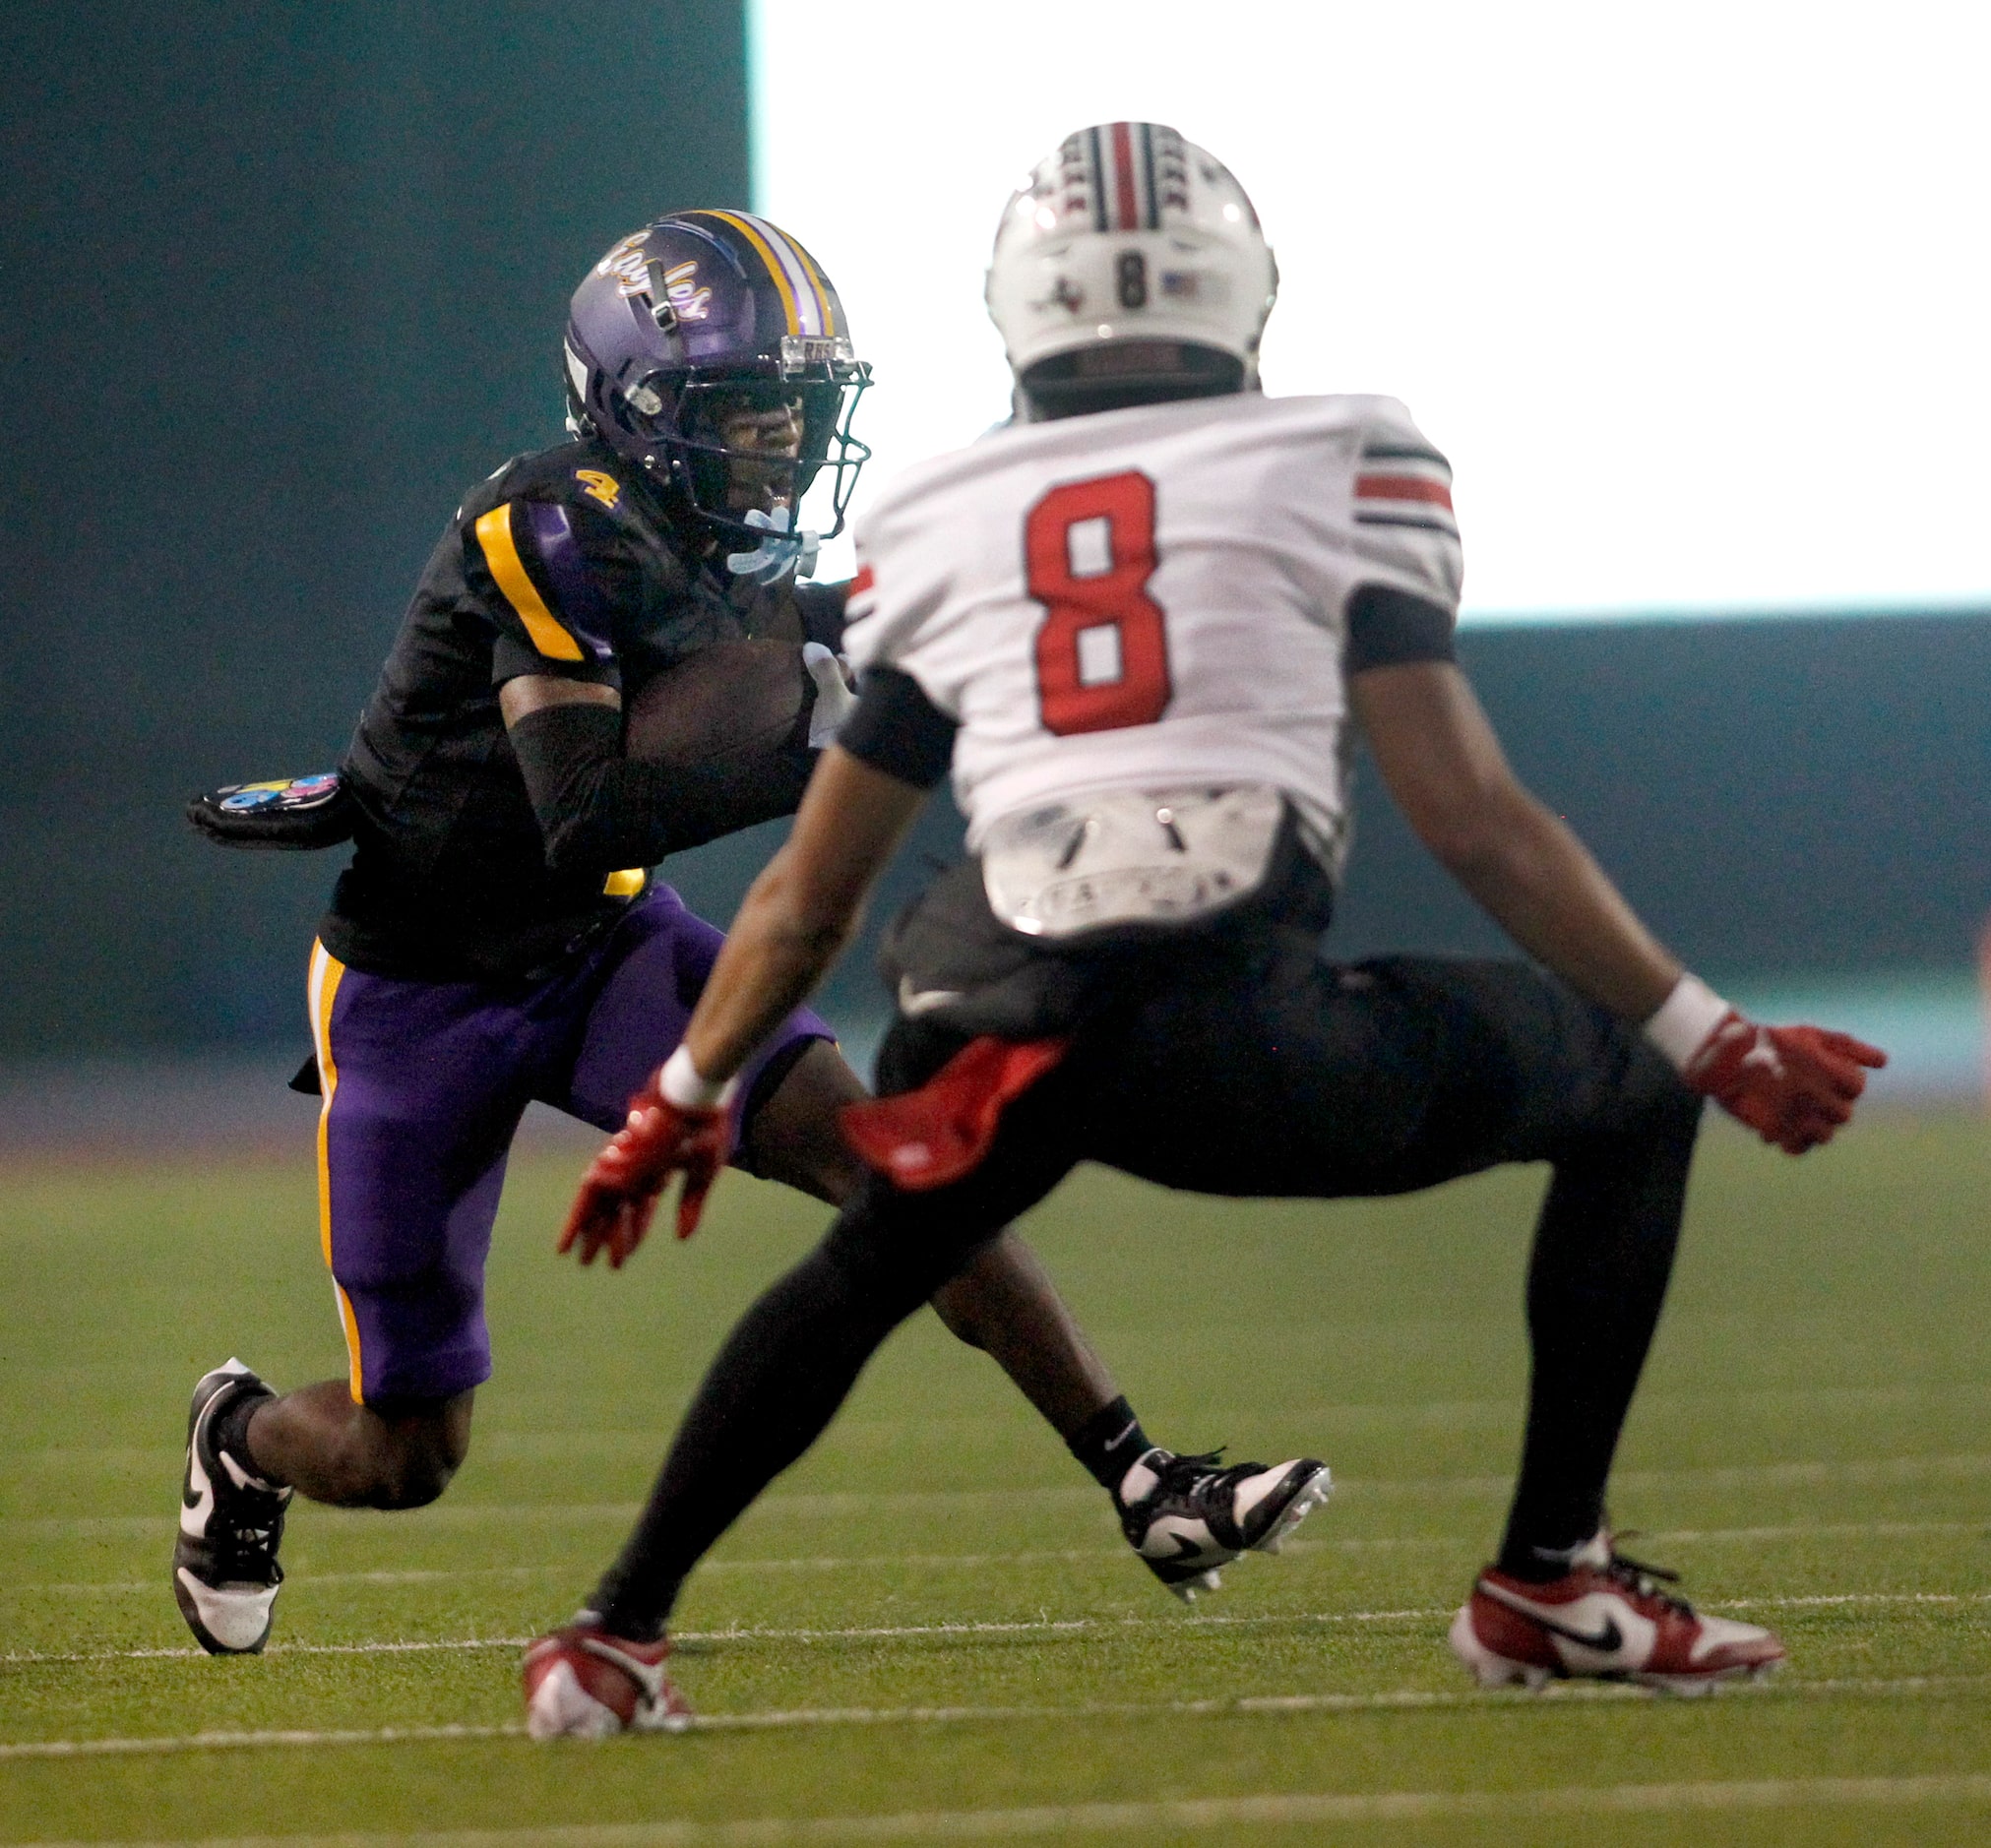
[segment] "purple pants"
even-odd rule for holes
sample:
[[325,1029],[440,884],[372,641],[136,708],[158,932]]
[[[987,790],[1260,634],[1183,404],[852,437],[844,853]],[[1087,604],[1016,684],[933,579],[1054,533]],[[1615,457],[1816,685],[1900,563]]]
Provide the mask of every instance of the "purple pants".
[[[506,983],[403,981],[350,969],[314,945],[308,991],[323,1098],[318,1134],[321,1236],[346,1338],[353,1399],[446,1396],[475,1386],[491,1376],[490,1346],[483,1309],[483,1272],[511,1142],[528,1101],[538,1100],[611,1133],[623,1126],[628,1098],[678,1043],[724,939],[666,887],[656,886],[632,903],[610,932],[542,981]],[[818,1016],[798,1010],[742,1073],[743,1123],[763,1069],[801,1042],[835,1037]]]

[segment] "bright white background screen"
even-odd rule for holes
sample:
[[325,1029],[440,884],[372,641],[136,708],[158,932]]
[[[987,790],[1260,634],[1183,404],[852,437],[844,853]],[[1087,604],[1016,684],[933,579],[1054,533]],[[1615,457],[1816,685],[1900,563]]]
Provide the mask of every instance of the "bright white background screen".
[[1525,616],[1991,606],[1991,8],[1976,0],[1876,4],[1419,4],[1020,1],[984,6],[883,0],[752,0],[755,202],[826,265],[878,380],[857,424],[878,452],[857,507],[898,467],[969,440],[1007,412],[1008,376],[980,298],[988,245],[1009,190],[1073,128],[1119,118],[1168,122],[1229,165],[1257,203],[1283,276],[1263,357],[1270,392],[1376,391],[1399,396],[1455,465],[1470,614]]

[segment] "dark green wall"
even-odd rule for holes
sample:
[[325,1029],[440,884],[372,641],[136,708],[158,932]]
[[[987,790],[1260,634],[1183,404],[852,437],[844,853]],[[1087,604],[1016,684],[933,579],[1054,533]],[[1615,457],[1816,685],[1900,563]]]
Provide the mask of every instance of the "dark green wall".
[[202,784],[328,765],[342,744],[420,564],[465,485],[560,430],[559,339],[566,297],[588,263],[646,216],[683,205],[747,202],[744,17],[738,0],[596,0],[589,6],[267,0],[262,5],[11,7],[0,30],[8,121],[0,199],[0,313],[4,313],[6,513],[0,520],[0,1050],[262,1040],[298,1031],[297,983],[331,860],[222,857],[182,829],[177,803]]
[[[1651,924],[1689,962],[1711,974],[1756,978],[1879,970],[1966,971],[1991,904],[1991,611],[1974,615],[1805,618],[1467,629],[1460,654],[1522,775],[1574,825]],[[1364,779],[1356,847],[1336,941],[1351,955],[1390,946],[1496,951],[1504,942],[1409,837],[1369,775]]]
[[[609,0],[590,6],[320,4],[11,9],[0,30],[9,124],[0,213],[8,481],[0,547],[0,1054],[301,1041],[305,948],[337,857],[224,856],[184,830],[179,802],[200,785],[327,766],[342,747],[418,567],[465,484],[559,430],[558,333],[572,282],[614,237],[661,209],[747,199],[746,98],[741,6]],[[1991,887],[1991,616],[1469,631],[1463,655],[1525,775],[1575,822],[1670,941],[1710,973],[1963,966]],[[1497,942],[1370,790],[1338,938],[1345,949],[1488,947]],[[776,832],[766,830],[672,865],[689,897],[722,918]],[[902,893],[954,843],[939,806],[896,877]],[[844,1006],[872,996],[861,962],[837,985]]]

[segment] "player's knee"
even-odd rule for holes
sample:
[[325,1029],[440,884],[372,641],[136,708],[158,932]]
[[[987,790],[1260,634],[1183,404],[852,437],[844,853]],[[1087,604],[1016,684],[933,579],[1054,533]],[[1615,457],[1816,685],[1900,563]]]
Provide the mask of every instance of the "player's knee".
[[462,1461],[437,1445],[403,1444],[384,1456],[376,1473],[374,1506],[388,1509],[406,1509],[427,1506],[441,1497]]
[[469,1434],[468,1393],[454,1399],[410,1409],[399,1407],[374,1413],[371,1421],[371,1505],[386,1509],[413,1509],[431,1504],[443,1494],[467,1453]]

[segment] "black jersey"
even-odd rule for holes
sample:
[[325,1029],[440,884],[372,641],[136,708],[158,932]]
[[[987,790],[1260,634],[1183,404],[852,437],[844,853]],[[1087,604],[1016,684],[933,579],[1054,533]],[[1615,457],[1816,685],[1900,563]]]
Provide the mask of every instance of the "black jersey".
[[468,494],[430,558],[340,770],[358,807],[354,860],[339,880],[320,935],[334,957],[374,973],[425,979],[474,979],[522,973],[543,963],[624,905],[643,883],[632,871],[607,865],[549,867],[546,844],[500,711],[499,687],[519,675],[554,675],[621,689],[718,642],[765,636],[802,641],[806,626],[793,589],[766,590],[700,559],[698,534],[671,521],[653,488],[600,443],[585,439],[514,460]]

